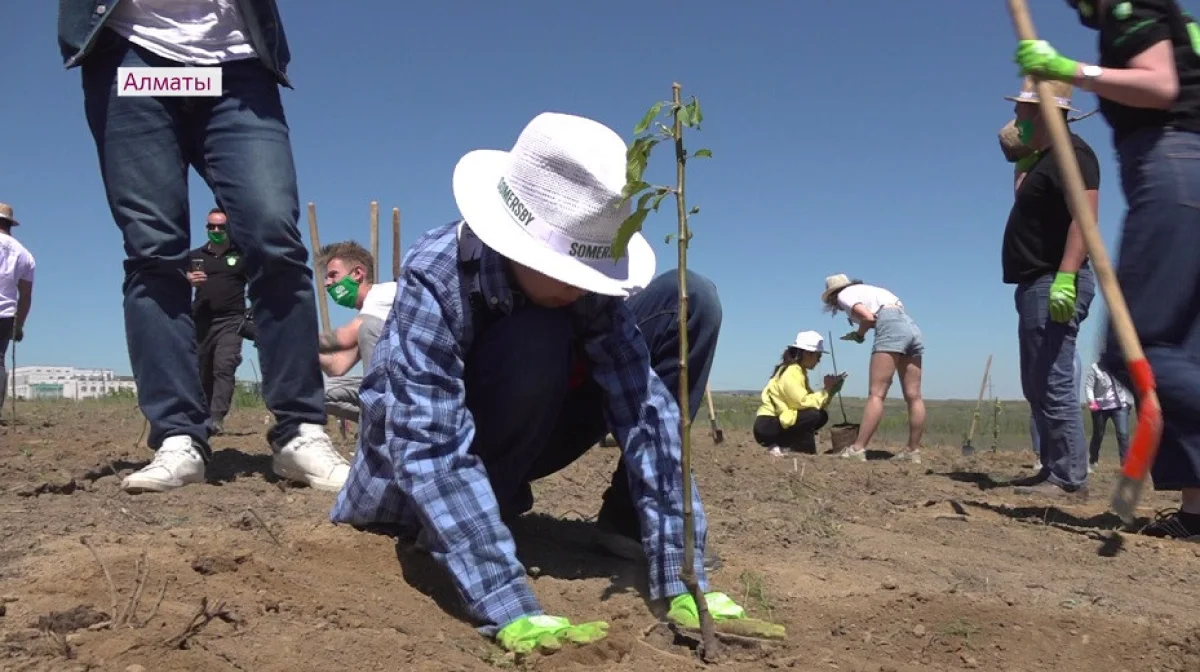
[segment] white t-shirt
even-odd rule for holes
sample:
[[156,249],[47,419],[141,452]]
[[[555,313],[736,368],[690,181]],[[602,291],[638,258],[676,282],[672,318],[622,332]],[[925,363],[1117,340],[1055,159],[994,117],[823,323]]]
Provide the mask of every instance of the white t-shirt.
[[386,282],[372,285],[365,298],[360,314],[377,318],[385,322],[392,308],[397,291],[397,282]]
[[159,56],[182,63],[194,65],[215,65],[226,62],[254,57],[255,52],[249,41],[241,15],[234,0],[122,0],[113,11],[106,25],[131,42]]
[[837,294],[837,300],[840,308],[847,313],[854,324],[859,324],[859,319],[853,315],[852,310],[855,305],[862,304],[874,316],[881,307],[889,305],[902,305],[897,296],[883,288],[865,284],[848,286]]
[[7,318],[16,316],[18,296],[17,282],[22,281],[33,282],[35,273],[35,260],[31,253],[16,239],[8,235],[0,234],[0,318]]

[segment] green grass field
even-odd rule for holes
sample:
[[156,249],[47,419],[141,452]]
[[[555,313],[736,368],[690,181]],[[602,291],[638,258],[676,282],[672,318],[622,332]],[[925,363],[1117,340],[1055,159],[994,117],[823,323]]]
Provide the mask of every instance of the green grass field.
[[[1023,450],[1030,450],[1028,403],[1022,401],[1002,401],[997,423],[994,402],[985,400],[981,408],[979,425],[972,443],[978,449]],[[931,400],[926,402],[927,418],[924,445],[960,446],[967,431],[975,405],[974,401]],[[718,393],[713,395],[719,423],[723,429],[750,431],[759,402],[758,392]],[[907,439],[907,411],[902,399],[887,399],[883,421],[872,443],[876,446],[903,444]],[[80,404],[108,404],[121,403],[135,406],[136,402],[131,394],[122,394],[102,399],[77,401],[61,400],[19,400],[18,410],[27,409],[35,417],[46,417],[45,411],[65,405]],[[263,408],[263,403],[251,386],[238,386],[233,402],[235,408]],[[865,399],[844,397],[845,411],[850,422],[860,422]],[[1104,455],[1116,455],[1116,441],[1111,424],[1107,430],[1102,450]],[[707,433],[709,425],[706,408],[702,407],[697,414],[694,431]],[[829,407],[830,425],[842,422],[842,413],[835,399]],[[1085,432],[1090,441],[1092,419],[1086,409],[1081,408]],[[10,407],[6,404],[4,416],[9,417]],[[1135,423],[1131,417],[1131,433]]]
[[[1025,401],[1002,401],[997,423],[994,402],[985,400],[980,411],[980,419],[972,444],[978,449],[989,449],[994,445],[1001,450],[1030,450],[1029,407]],[[976,403],[971,401],[926,400],[927,416],[924,444],[930,446],[940,445],[960,446],[968,430]],[[760,401],[757,393],[714,393],[713,397],[720,427],[729,429],[750,430]],[[872,443],[877,445],[902,444],[907,441],[907,410],[902,398],[886,400],[884,417]],[[860,423],[865,399],[844,397],[845,413],[851,423]],[[1116,440],[1111,423],[1107,429],[1102,450],[1103,455],[1116,455]],[[828,408],[831,424],[842,423],[842,414],[836,398]],[[708,431],[707,409],[702,407],[694,425],[694,431]],[[1090,441],[1092,431],[1090,412],[1081,407],[1085,433]],[[1135,423],[1131,417],[1131,433]]]

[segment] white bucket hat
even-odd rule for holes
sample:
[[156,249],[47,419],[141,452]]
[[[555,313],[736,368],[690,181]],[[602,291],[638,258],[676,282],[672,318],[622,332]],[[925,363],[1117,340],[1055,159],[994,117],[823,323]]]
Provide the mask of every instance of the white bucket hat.
[[596,121],[566,114],[544,113],[534,118],[522,131],[511,151],[475,150],[460,158],[453,175],[453,193],[461,215],[485,245],[512,261],[574,287],[602,295],[626,297],[647,286],[655,274],[656,260],[652,248],[640,233],[630,239],[625,256],[614,262],[610,245],[631,209],[630,203],[621,204],[626,174],[626,144],[617,133]]
[[813,331],[802,331],[797,334],[795,341],[790,346],[796,348],[810,352],[823,353],[827,352],[823,348],[823,338],[820,333]]

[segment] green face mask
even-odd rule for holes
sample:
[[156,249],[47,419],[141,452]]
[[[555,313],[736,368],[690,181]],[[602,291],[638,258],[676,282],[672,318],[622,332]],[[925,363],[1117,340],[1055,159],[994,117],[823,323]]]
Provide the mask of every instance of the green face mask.
[[1028,145],[1032,142],[1034,134],[1034,126],[1032,118],[1025,120],[1019,120],[1015,123],[1020,141],[1024,144]]
[[343,307],[350,308],[355,308],[360,284],[348,275],[342,278],[328,288],[328,292],[335,303]]
[[207,233],[208,238],[213,245],[221,246],[227,242],[228,238],[227,232],[223,230],[217,231],[210,230]]

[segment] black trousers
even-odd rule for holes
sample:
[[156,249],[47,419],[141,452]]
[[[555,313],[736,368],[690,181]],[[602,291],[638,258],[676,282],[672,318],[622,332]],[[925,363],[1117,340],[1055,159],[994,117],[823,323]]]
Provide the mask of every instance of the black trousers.
[[777,416],[757,416],[753,428],[754,438],[759,445],[770,448],[777,447],[799,452],[816,453],[816,444],[815,433],[828,422],[828,413],[822,409],[806,409],[799,412],[795,424],[785,430],[781,426]]
[[245,318],[243,313],[214,316],[209,322],[198,321],[196,326],[199,346],[199,372],[204,392],[209,403],[210,418],[214,421],[223,421],[230,408],[235,385],[235,374],[242,361],[242,336],[240,332]]

